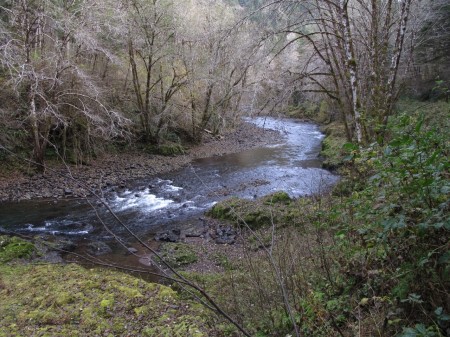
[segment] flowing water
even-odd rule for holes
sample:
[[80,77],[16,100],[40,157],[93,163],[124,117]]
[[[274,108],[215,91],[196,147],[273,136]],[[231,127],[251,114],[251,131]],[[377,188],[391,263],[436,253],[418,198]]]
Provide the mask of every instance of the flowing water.
[[[279,142],[268,147],[252,149],[238,153],[196,160],[189,166],[165,175],[150,177],[131,182],[126,189],[112,188],[104,193],[105,198],[113,211],[137,234],[149,238],[156,232],[173,228],[185,229],[194,226],[205,211],[215,203],[231,196],[254,198],[280,190],[286,191],[293,197],[297,197],[319,193],[327,189],[338,181],[337,176],[322,168],[319,156],[323,135],[316,125],[290,119],[256,118],[249,121],[265,128],[279,130],[282,135]],[[0,227],[10,231],[27,234],[40,234],[70,237],[74,241],[112,241],[113,235],[105,229],[98,217],[117,234],[126,238],[126,233],[122,227],[118,225],[108,210],[96,200],[91,200],[91,204],[84,200],[66,200],[54,201],[30,201],[0,204]]]

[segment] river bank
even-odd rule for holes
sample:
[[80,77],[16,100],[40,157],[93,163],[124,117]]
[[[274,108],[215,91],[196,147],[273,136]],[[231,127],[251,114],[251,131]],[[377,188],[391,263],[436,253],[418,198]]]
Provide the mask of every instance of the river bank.
[[279,142],[282,136],[278,131],[263,129],[249,123],[243,123],[234,130],[230,131],[219,138],[208,136],[202,144],[189,147],[185,154],[171,157],[151,154],[135,151],[110,155],[106,154],[87,165],[80,166],[70,165],[66,166],[63,162],[49,163],[49,168],[43,173],[26,174],[20,171],[0,171],[0,202],[36,199],[44,199],[79,198],[90,195],[92,191],[96,191],[113,186],[126,187],[130,180],[167,173],[187,165],[195,159],[224,155]]

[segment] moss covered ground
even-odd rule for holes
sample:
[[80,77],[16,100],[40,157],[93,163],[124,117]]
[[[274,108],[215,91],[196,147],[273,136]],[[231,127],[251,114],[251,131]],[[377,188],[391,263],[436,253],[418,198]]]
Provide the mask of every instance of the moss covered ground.
[[33,244],[27,241],[21,239],[17,237],[13,237],[5,235],[0,235],[0,263],[4,263],[20,258],[29,258],[37,252]]
[[0,327],[0,337],[21,336],[168,336],[210,336],[205,323],[206,313],[202,307],[192,302],[180,299],[176,292],[164,285],[150,283],[133,276],[109,269],[86,269],[75,264],[34,264],[26,261],[36,250],[33,244],[15,237],[0,236]]

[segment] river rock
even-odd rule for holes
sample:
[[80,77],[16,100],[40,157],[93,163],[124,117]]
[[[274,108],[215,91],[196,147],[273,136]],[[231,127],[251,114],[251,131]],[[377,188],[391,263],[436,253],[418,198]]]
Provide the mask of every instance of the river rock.
[[178,242],[180,241],[181,231],[178,229],[174,229],[166,231],[157,233],[155,236],[155,240],[157,241],[170,242]]
[[236,240],[236,231],[233,227],[229,226],[219,225],[212,231],[211,236],[217,244],[234,244]]
[[127,249],[125,253],[125,255],[128,255],[135,254],[139,251],[136,248],[130,247],[125,248]]
[[64,263],[64,260],[58,252],[54,251],[48,251],[41,257],[38,259],[37,260],[42,262],[54,264],[59,264]]
[[87,245],[87,253],[91,254],[92,255],[98,256],[110,253],[112,252],[112,250],[106,243],[99,241],[95,241],[97,242],[92,242]]
[[68,239],[56,237],[53,241],[48,244],[48,245],[50,249],[54,249],[58,251],[62,251],[71,252],[75,250],[76,248],[76,244],[72,241]]

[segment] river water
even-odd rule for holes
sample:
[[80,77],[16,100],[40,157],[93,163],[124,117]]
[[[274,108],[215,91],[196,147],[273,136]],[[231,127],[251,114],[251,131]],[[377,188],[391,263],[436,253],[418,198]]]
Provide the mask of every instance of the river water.
[[[126,189],[112,188],[104,193],[104,198],[112,210],[138,235],[148,238],[157,232],[173,228],[184,229],[195,225],[204,212],[215,203],[229,197],[255,198],[279,190],[284,190],[293,197],[297,197],[320,193],[328,189],[337,182],[338,177],[330,172],[321,168],[319,156],[323,135],[315,124],[288,119],[261,118],[249,119],[249,121],[263,127],[280,131],[282,136],[278,143],[268,147],[252,149],[239,153],[196,160],[189,166],[162,176],[154,176],[131,182]],[[72,241],[108,241],[114,237],[105,228],[99,219],[118,235],[126,237],[126,232],[117,223],[106,208],[93,199],[89,204],[86,200],[62,200],[58,201],[30,201],[0,204],[0,227],[9,231],[25,234],[43,234],[69,237]]]

